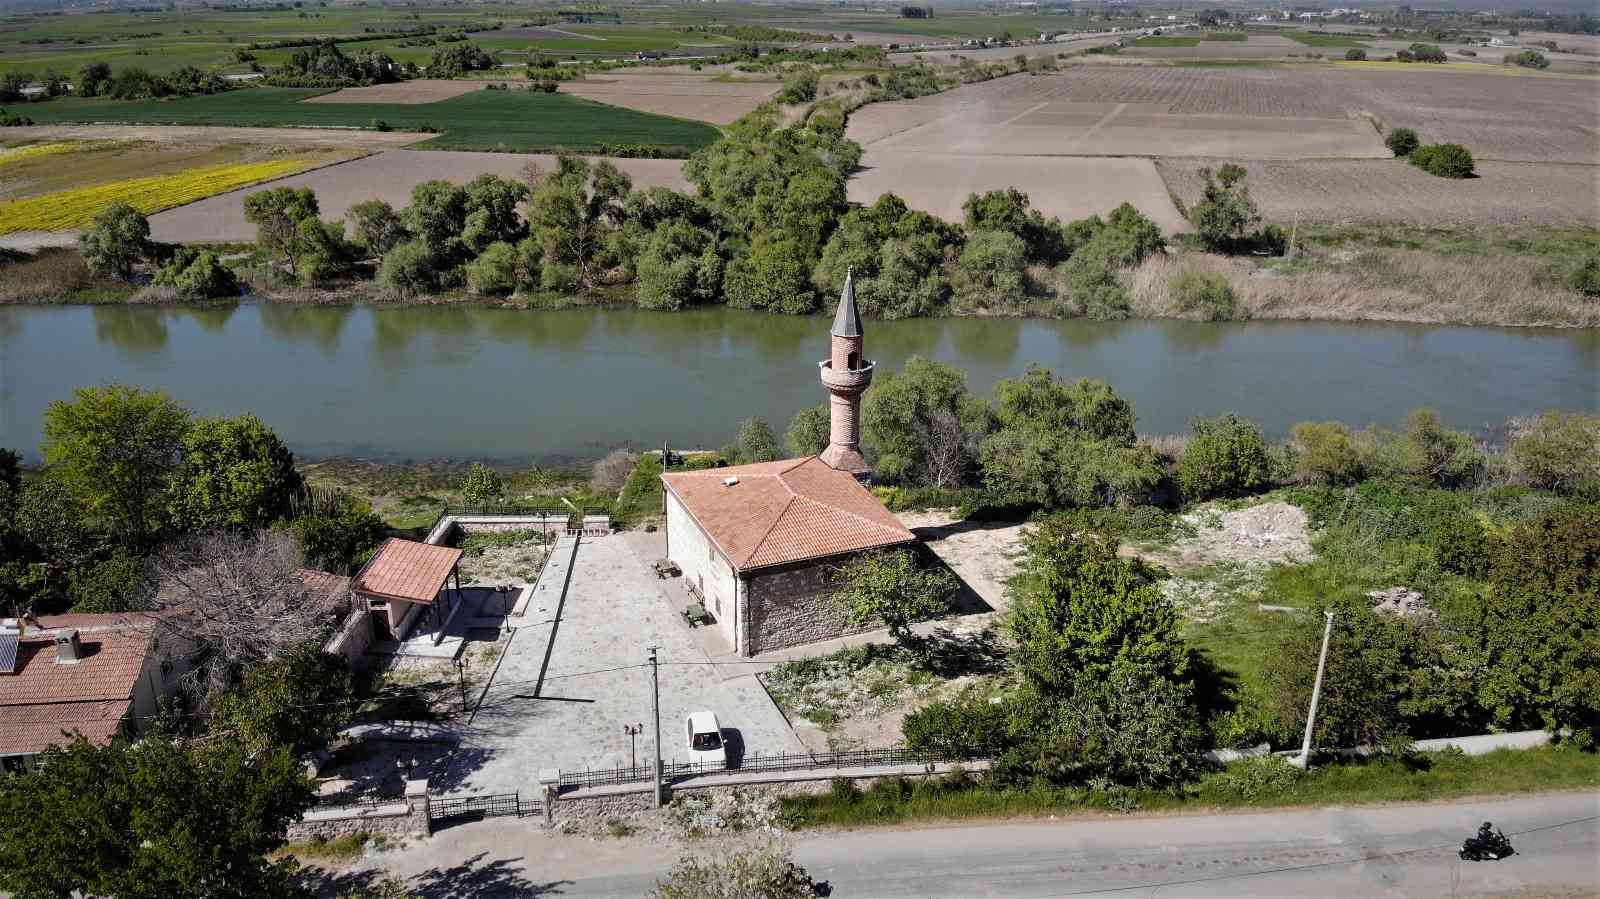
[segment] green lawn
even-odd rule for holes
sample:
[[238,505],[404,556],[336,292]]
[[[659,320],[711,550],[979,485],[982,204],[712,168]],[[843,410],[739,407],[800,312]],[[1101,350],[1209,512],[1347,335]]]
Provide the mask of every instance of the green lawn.
[[27,114],[40,123],[100,122],[195,125],[345,127],[368,128],[380,119],[396,130],[417,130],[430,125],[444,133],[420,146],[438,149],[534,152],[561,149],[590,152],[605,144],[647,145],[678,152],[693,150],[715,141],[720,133],[710,125],[615,107],[563,94],[478,90],[447,100],[426,104],[328,104],[299,102],[320,92],[316,90],[262,87],[168,101],[60,100],[29,105]]
[[1304,32],[1287,32],[1282,35],[1307,46],[1326,48],[1368,48],[1368,44],[1349,36]]
[[1083,789],[990,789],[954,778],[886,778],[864,793],[840,791],[782,799],[783,818],[791,827],[854,827],[982,817],[1027,817],[1113,810],[1181,810],[1197,813],[1216,808],[1259,808],[1375,802],[1434,801],[1458,797],[1570,789],[1591,789],[1600,785],[1600,756],[1561,746],[1520,751],[1502,750],[1475,758],[1452,752],[1420,754],[1406,761],[1392,758],[1318,766],[1303,774],[1275,760],[1253,760],[1227,766],[1178,791],[1133,790],[1114,792]]

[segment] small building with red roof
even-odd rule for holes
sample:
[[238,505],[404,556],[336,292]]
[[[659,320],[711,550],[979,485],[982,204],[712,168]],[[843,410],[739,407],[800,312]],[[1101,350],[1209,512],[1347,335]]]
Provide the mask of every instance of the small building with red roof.
[[71,614],[0,621],[0,771],[27,768],[49,745],[66,745],[78,734],[96,745],[105,745],[118,737],[135,737],[145,732],[160,709],[161,701],[175,693],[180,668],[168,663],[160,650],[155,619],[140,614]]

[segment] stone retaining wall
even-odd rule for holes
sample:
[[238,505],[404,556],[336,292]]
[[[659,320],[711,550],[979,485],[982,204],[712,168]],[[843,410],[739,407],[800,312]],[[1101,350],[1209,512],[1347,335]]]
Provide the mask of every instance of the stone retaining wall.
[[290,825],[287,836],[290,841],[301,841],[315,838],[330,839],[359,832],[397,836],[425,836],[430,832],[425,804],[409,800],[398,800],[392,803],[358,811],[309,811],[300,821]]

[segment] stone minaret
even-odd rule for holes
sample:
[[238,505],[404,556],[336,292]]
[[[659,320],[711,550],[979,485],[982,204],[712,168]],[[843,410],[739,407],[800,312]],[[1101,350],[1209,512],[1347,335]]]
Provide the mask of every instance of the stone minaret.
[[873,363],[863,357],[863,335],[860,316],[855,302],[852,273],[848,273],[831,331],[831,357],[819,363],[820,380],[830,395],[830,442],[819,458],[834,469],[848,472],[864,482],[870,478],[871,470],[859,447],[860,396],[872,382]]

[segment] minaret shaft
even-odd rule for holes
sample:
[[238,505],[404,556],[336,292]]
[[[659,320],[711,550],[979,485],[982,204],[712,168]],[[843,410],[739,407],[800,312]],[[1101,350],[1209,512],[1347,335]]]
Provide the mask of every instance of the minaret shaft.
[[848,471],[862,481],[870,479],[871,469],[860,449],[860,415],[861,395],[871,383],[874,364],[864,357],[864,342],[859,313],[855,303],[852,274],[848,274],[831,332],[830,358],[818,364],[822,384],[830,395],[830,443],[820,456],[823,462],[838,470]]

